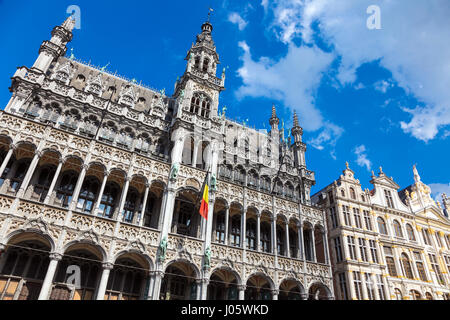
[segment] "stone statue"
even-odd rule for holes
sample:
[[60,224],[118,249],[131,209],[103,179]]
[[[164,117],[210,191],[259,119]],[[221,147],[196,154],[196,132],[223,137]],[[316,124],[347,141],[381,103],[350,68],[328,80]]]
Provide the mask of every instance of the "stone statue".
[[210,182],[211,188],[212,190],[216,190],[217,180],[216,181],[216,176],[214,173],[211,175]]
[[179,168],[179,163],[174,163],[172,166],[170,173],[169,179],[172,180],[176,180],[178,174]]
[[161,241],[159,248],[159,259],[162,263],[165,259],[166,252],[167,246],[167,240],[165,236]]
[[207,247],[205,251],[205,255],[204,266],[206,268],[210,268],[211,251],[209,247]]

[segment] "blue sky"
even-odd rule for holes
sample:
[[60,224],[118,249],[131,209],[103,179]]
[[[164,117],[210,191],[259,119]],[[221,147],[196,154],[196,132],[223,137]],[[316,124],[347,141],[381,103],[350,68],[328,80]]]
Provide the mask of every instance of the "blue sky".
[[[184,71],[186,53],[206,18],[210,6],[215,9],[211,20],[214,27],[213,35],[222,64],[226,69],[226,90],[221,94],[220,106],[227,106],[227,116],[240,121],[247,119],[251,127],[267,128],[273,102],[277,107],[278,116],[288,124],[292,124],[292,111],[296,110],[305,132],[303,137],[308,146],[306,159],[308,167],[316,172],[317,183],[312,192],[317,191],[339,177],[347,160],[364,187],[371,189],[370,178],[372,169],[378,174],[379,166],[403,188],[413,182],[412,165],[416,164],[423,181],[431,186],[434,193],[445,192],[450,195],[450,30],[450,2],[445,0],[420,1],[355,0],[341,1],[324,0],[232,1],[107,1],[0,1],[0,62],[0,105],[4,108],[10,97],[10,79],[18,66],[32,66],[42,41],[49,39],[51,30],[68,16],[67,7],[77,5],[81,10],[81,29],[74,29],[74,40],[67,46],[73,49],[76,57],[100,66],[110,63],[108,69],[156,88],[172,93],[175,79]],[[381,29],[368,30],[366,23],[371,14],[366,11],[371,4],[379,5],[381,17]]]

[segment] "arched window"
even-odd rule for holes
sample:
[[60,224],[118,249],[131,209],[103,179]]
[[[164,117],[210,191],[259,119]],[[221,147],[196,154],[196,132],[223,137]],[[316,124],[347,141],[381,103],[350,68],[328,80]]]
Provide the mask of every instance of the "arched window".
[[396,220],[394,220],[393,225],[394,225],[395,235],[398,237],[403,237],[403,235],[400,223]]
[[404,253],[402,253],[401,258],[403,268],[405,275],[408,279],[414,279],[410,262],[408,256]]
[[421,300],[422,298],[421,299],[421,295],[418,291],[414,290],[411,290],[410,293],[414,301],[415,300]]
[[262,191],[270,192],[271,188],[270,178],[266,176],[263,176],[261,179],[261,186],[260,186]]
[[361,195],[361,198],[362,202],[365,202],[365,198],[364,195]]
[[236,168],[234,180],[236,183],[244,185],[245,183],[246,177],[246,173],[245,169],[239,167],[237,168]]
[[62,207],[68,207],[72,199],[73,192],[75,188],[77,181],[78,177],[78,173],[73,171],[69,171],[64,173],[58,188],[56,197],[59,200]]
[[378,228],[380,233],[386,235],[388,234],[387,231],[385,220],[380,217],[379,216],[377,220],[378,226]]
[[208,72],[209,63],[209,59],[207,58],[206,57],[203,61],[203,72]]
[[265,221],[261,223],[260,230],[260,246],[262,251],[264,252],[271,253],[271,228],[270,224]]
[[80,192],[76,209],[81,211],[85,213],[91,213],[92,210],[95,203],[98,192],[99,187],[99,183],[98,178],[90,176],[92,177],[87,177],[84,181],[83,185]]
[[350,190],[350,194],[352,199],[356,200],[356,194],[354,188],[351,187]]
[[215,230],[215,241],[219,243],[225,243],[225,213],[223,212],[219,212],[216,217]]
[[195,57],[194,64],[194,68],[199,69],[200,69],[200,57],[196,56],[198,57]]
[[155,149],[155,153],[160,156],[165,154],[165,148],[164,141],[162,139],[158,139],[156,142]]
[[279,255],[285,255],[285,240],[284,242],[285,235],[284,230],[281,226],[277,225],[276,229],[277,235],[276,233],[277,241],[277,251]]
[[426,300],[433,300],[433,298],[430,292],[426,292],[425,294]]
[[248,178],[248,186],[255,188],[257,188],[259,183],[258,182],[258,175],[254,170],[250,171]]
[[257,249],[256,244],[256,222],[254,219],[250,218],[251,219],[247,219],[246,230],[246,245],[247,249],[255,250]]
[[121,258],[116,263],[108,278],[108,282],[105,294],[105,300],[137,300],[140,298],[145,277],[145,272],[140,265],[131,259]]
[[286,197],[287,197],[292,199],[294,194],[294,188],[292,184],[291,183],[287,183],[285,186]]
[[18,165],[13,177],[11,178],[10,183],[10,188],[15,192],[17,192],[21,185],[29,167],[31,160],[30,159],[26,159],[26,160],[21,161]]
[[99,208],[98,215],[101,216],[111,218],[113,217],[116,204],[116,200],[119,193],[119,186],[114,183],[110,182],[106,184]]
[[231,219],[231,234],[230,245],[235,246],[240,246],[241,222],[239,221],[241,220],[240,215],[236,214]]
[[34,193],[38,194],[39,196],[39,201],[42,202],[44,201],[47,194],[53,178],[56,170],[54,166],[50,166],[52,167],[46,167],[41,169],[36,185],[34,187]]
[[406,230],[408,235],[408,239],[412,241],[416,241],[416,240],[413,228],[412,227],[410,224],[406,224]]
[[396,288],[394,291],[395,296],[396,300],[400,300],[404,299],[402,297],[402,291],[401,293],[400,289]]
[[281,181],[279,180],[278,179],[275,183],[275,188],[274,193],[277,195],[282,196],[283,194],[283,185]]
[[199,92],[195,92],[192,97],[191,100],[190,112],[201,116],[204,117],[208,118],[210,114],[212,101],[206,94]]
[[342,188],[341,190],[341,196],[344,197],[345,197],[345,192]]
[[124,206],[124,211],[123,213],[124,221],[128,223],[132,223],[135,215],[135,213],[138,208],[138,206],[137,202],[139,197],[138,191],[134,188],[130,188],[127,194],[126,200]]
[[297,258],[298,248],[298,235],[296,231],[291,229],[289,229],[289,238],[290,256],[293,258]]

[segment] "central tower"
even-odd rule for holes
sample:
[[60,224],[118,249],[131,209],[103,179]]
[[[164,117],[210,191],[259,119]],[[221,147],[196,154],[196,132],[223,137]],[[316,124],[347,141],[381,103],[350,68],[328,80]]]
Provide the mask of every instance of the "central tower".
[[221,79],[216,77],[217,67],[220,62],[212,36],[213,25],[208,21],[201,26],[202,32],[197,35],[195,44],[193,43],[187,54],[186,58],[187,62],[186,69],[182,77],[175,83],[174,97],[178,102],[177,117],[181,117],[183,113],[199,116],[203,120],[216,118],[218,114],[219,94],[224,90],[225,74],[225,69],[223,70]]

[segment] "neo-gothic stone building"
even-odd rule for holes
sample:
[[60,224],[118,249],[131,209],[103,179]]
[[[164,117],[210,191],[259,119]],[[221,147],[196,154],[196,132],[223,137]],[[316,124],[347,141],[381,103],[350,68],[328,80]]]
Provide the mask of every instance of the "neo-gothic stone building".
[[[225,83],[225,74],[216,78],[219,59],[212,37],[212,25],[206,21],[186,57],[187,65],[184,73],[176,82],[173,96],[166,96],[164,90],[158,92],[95,67],[65,56],[67,43],[71,41],[74,21],[70,18],[53,29],[51,39],[42,43],[37,60],[31,68],[20,66],[12,78],[11,99],[0,115],[0,299],[323,299],[333,299],[333,288],[326,233],[326,218],[322,211],[310,203],[310,189],[314,182],[314,173],[306,169],[305,158],[306,145],[302,141],[302,130],[294,114],[293,142],[285,140],[274,107],[270,120],[271,130],[266,134],[225,118],[225,108],[219,113],[219,97]],[[202,183],[210,171],[209,220],[204,220],[198,213]]]
[[450,222],[448,214],[450,210],[450,201],[443,195],[444,208],[432,199],[430,187],[423,183],[415,166],[413,170],[414,176],[414,184],[400,191],[398,185],[380,169],[378,176],[372,173],[373,190],[362,190],[361,185],[348,165],[340,178],[314,195],[312,200],[326,207],[329,245],[333,272],[335,294],[337,299],[372,300],[441,299],[450,300]]

